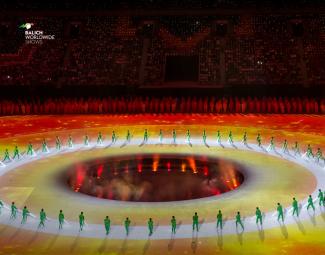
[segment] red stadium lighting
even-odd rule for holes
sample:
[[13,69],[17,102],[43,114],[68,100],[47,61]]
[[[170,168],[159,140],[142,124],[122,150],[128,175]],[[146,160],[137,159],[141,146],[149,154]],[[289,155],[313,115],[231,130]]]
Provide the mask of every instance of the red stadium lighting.
[[138,167],[138,172],[141,173],[142,171],[142,165],[143,164],[139,163],[137,169]]

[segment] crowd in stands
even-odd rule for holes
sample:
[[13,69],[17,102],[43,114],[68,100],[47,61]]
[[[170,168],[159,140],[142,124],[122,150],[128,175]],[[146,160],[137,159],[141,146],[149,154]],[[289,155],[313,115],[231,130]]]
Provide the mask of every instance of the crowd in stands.
[[[224,17],[202,16],[181,17],[177,16],[144,17],[118,16],[110,17],[106,16],[38,17],[27,21],[35,23],[34,28],[45,31],[46,34],[55,34],[55,41],[44,41],[39,45],[28,45],[9,31],[17,29],[18,21],[0,21],[0,27],[8,25],[15,28],[5,32],[6,37],[0,37],[0,45],[5,44],[14,46],[10,49],[0,47],[0,85],[87,85],[101,85],[158,86],[165,81],[166,55],[191,55],[199,57],[198,73],[199,73],[197,84],[210,86],[255,85],[267,84],[308,86],[323,85],[325,81],[324,63],[325,59],[325,15],[311,14],[303,16],[246,14],[248,15],[229,15]],[[305,31],[299,35],[293,34],[291,25],[295,22],[302,23]],[[220,23],[225,27],[226,34],[220,35],[216,31]],[[141,33],[148,24],[151,28],[145,35]],[[14,47],[18,52],[12,53]]]
[[44,101],[38,100],[0,101],[0,115],[4,116],[11,115],[69,114],[143,114],[147,113],[162,114],[191,113],[234,114],[232,113],[247,114],[257,114],[261,113],[265,114],[325,114],[325,99],[317,100],[313,98],[302,98],[298,97],[292,98],[285,98],[265,97],[261,98],[243,97],[203,97],[184,97],[180,98],[172,97],[153,98],[145,97],[126,97],[112,98],[91,98],[87,99],[81,98],[72,98],[48,99]]
[[184,8],[189,9],[220,8],[232,9],[245,8],[262,8],[266,6],[269,8],[282,8],[287,9],[291,8],[314,7],[318,7],[323,4],[323,0],[315,0],[311,1],[301,0],[284,0],[280,1],[268,0],[211,0],[148,0],[125,0],[121,1],[117,0],[107,0],[103,1],[99,0],[95,0],[81,1],[77,2],[73,0],[58,1],[56,0],[49,0],[45,1],[41,0],[26,1],[22,0],[13,0],[9,1],[0,1],[0,8],[6,9],[25,10],[97,10],[132,9],[157,9],[161,8],[174,9]]

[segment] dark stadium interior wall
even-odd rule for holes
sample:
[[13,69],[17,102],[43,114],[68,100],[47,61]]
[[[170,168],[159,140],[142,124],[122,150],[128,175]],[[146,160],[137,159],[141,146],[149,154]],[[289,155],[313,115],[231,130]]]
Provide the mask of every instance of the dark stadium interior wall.
[[198,81],[199,67],[199,60],[198,56],[166,56],[165,76],[165,80],[166,82],[173,81]]

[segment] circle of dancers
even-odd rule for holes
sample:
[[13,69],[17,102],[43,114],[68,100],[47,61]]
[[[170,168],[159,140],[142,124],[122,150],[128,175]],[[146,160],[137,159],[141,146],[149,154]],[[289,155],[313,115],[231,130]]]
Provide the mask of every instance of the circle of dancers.
[[[25,153],[21,153],[17,145],[14,148],[12,156],[10,154],[8,149],[5,149],[3,161],[0,162],[3,168],[9,163],[24,157],[33,157],[37,155],[31,142],[29,142]],[[323,161],[325,165],[325,159],[320,148],[314,153],[309,143],[306,150],[302,155],[298,142],[295,142],[292,148],[294,156],[298,156],[319,164]],[[27,223],[29,217],[37,218],[28,209],[25,205],[22,210],[19,210],[13,201],[10,207],[10,220],[15,221],[20,213],[22,226]],[[314,199],[310,194],[307,200],[306,209],[315,211],[315,201],[318,201],[319,208],[325,208],[325,191],[319,189],[317,198]],[[292,205],[289,211],[293,217],[299,217],[302,207],[294,196],[292,200]],[[276,213],[277,221],[284,224],[285,218],[285,210],[280,202],[276,204]],[[236,230],[240,229],[244,232],[244,221],[239,211],[235,214],[234,219]],[[258,206],[256,207],[255,214],[256,225],[262,227],[265,215]],[[39,221],[38,228],[45,228],[48,218],[43,207],[39,213]],[[221,210],[218,210],[216,217],[216,228],[221,231],[224,226],[224,218]],[[192,230],[198,232],[200,228],[199,214],[195,212],[192,218]],[[63,210],[61,208],[58,215],[58,226],[59,230],[63,229],[66,222]],[[106,216],[103,221],[104,230],[106,235],[109,235],[111,227],[111,220],[109,216]],[[78,216],[79,222],[79,231],[83,231],[86,223],[85,219],[85,215],[82,210]],[[178,225],[175,216],[172,216],[170,220],[171,231],[172,235],[176,234]],[[150,237],[154,232],[154,221],[150,217],[147,222],[148,234]],[[270,142],[266,150],[269,152],[276,152],[275,138],[271,137]],[[124,225],[126,236],[130,233],[131,220],[128,216],[124,221]],[[43,139],[40,151],[42,153],[49,153],[50,150],[45,139]],[[64,149],[60,138],[56,135],[55,144],[55,149],[58,151]],[[288,141],[284,140],[282,147],[282,153],[290,155]],[[149,139],[149,131],[145,129],[141,145],[147,144]],[[227,139],[227,144],[234,146],[233,132],[229,131]],[[99,132],[97,138],[96,145],[103,146],[104,141],[102,133]],[[190,130],[188,129],[185,136],[185,142],[192,147]],[[73,138],[69,134],[66,148],[70,149],[74,148]],[[130,143],[133,136],[129,130],[127,130],[125,141],[125,145]],[[256,137],[257,146],[263,149],[261,133],[258,133]],[[243,133],[242,144],[248,147],[248,138],[247,131]],[[177,145],[177,139],[176,130],[172,129],[172,144]],[[112,130],[111,145],[115,144],[118,139],[116,132]],[[221,133],[218,129],[216,136],[216,142],[222,147]],[[203,130],[202,138],[203,144],[209,147],[207,143],[207,135],[206,130]],[[84,146],[90,146],[90,137],[86,134],[83,142]],[[158,137],[159,143],[163,144],[163,131],[160,129]],[[0,199],[0,214],[5,205]]]

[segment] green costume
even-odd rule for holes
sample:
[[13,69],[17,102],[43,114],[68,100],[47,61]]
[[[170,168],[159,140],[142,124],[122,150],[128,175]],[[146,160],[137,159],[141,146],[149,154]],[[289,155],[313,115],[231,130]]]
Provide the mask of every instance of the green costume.
[[244,226],[241,220],[241,217],[240,212],[237,212],[236,219],[235,217],[236,223],[236,228],[238,227],[238,223],[242,228],[244,231]]
[[43,139],[42,144],[42,152],[45,153],[49,151],[48,148],[47,144],[45,139]]
[[248,140],[247,136],[247,132],[245,130],[243,137],[243,144],[246,145],[247,145],[247,140]]
[[60,138],[57,136],[56,137],[56,149],[59,150],[61,149],[62,145]]
[[144,143],[147,143],[148,139],[148,133],[147,129],[145,129],[144,134],[144,140],[143,138]]
[[219,129],[217,132],[217,143],[220,144],[221,144],[221,135]]
[[197,213],[196,211],[193,217],[193,222],[192,226],[193,228],[193,232],[196,228],[196,231],[199,231],[199,219]]
[[177,224],[176,221],[175,216],[172,216],[171,223],[172,229],[172,233],[175,234],[176,232],[176,228]]
[[309,143],[308,145],[306,153],[306,155],[309,159],[310,157],[313,158],[314,157],[311,146],[310,145]]
[[261,136],[258,132],[257,138],[256,139],[259,147],[261,147]]
[[282,205],[279,203],[278,202],[277,207],[278,216],[277,219],[279,221],[281,217],[282,221],[283,222],[284,222],[284,218],[283,209]]
[[233,144],[233,138],[232,131],[230,131],[228,137],[228,143]]
[[85,146],[89,146],[89,136],[86,134],[84,138],[84,144]]
[[288,144],[287,140],[284,140],[284,142],[282,148],[283,153],[289,153],[288,148]]
[[316,153],[316,161],[319,163],[320,160],[324,158],[323,157],[322,152],[320,148],[319,147]]
[[58,218],[59,222],[59,229],[62,229],[64,222],[64,220],[65,218],[63,213],[62,210],[60,210]]
[[173,143],[176,144],[176,131],[174,128],[172,132],[173,139]]
[[73,142],[72,137],[73,136],[69,135],[68,140],[68,147],[71,148],[73,147]]
[[153,227],[154,225],[151,217],[148,222],[148,226],[149,234],[150,237],[153,233]]
[[293,217],[296,213],[297,218],[299,215],[299,209],[297,200],[294,198],[293,199],[292,205],[293,209],[292,215]]
[[163,137],[163,133],[161,129],[160,128],[159,135],[159,139],[160,143],[162,143]]
[[38,227],[40,228],[41,227],[45,227],[46,214],[44,210],[45,209],[41,209],[40,214],[40,222]]
[[3,207],[4,206],[2,201],[0,199],[0,213],[1,215],[1,211]]
[[112,131],[112,144],[114,144],[116,142],[117,138],[115,132],[116,131]]
[[27,217],[29,216],[29,212],[26,206],[25,205],[22,211],[22,219],[21,224],[25,224],[27,221]]
[[187,130],[186,137],[187,143],[190,144],[190,136],[191,138],[190,132],[191,131]]
[[31,143],[29,143],[27,147],[27,151],[26,154],[32,156],[34,154],[33,147]]
[[220,209],[217,215],[217,229],[219,226],[221,230],[223,227],[223,217],[221,211]]
[[126,236],[127,235],[129,234],[129,228],[131,221],[130,222],[129,218],[126,218],[125,222],[124,223],[125,228],[126,232]]
[[104,224],[106,232],[106,235],[108,235],[110,230],[110,220],[108,216],[106,216],[106,218],[104,220]]
[[8,149],[5,149],[4,157],[3,162],[8,161],[6,160],[10,161],[11,160],[10,156],[9,151]]
[[14,149],[14,153],[13,158],[14,159],[17,157],[19,160],[20,156],[19,150],[17,144]]
[[203,136],[202,136],[204,144],[206,144],[207,134],[206,136],[206,131],[204,128],[203,132]]
[[103,133],[99,132],[97,140],[97,144],[102,144],[103,142],[102,134]]
[[271,137],[269,148],[269,150],[271,150],[275,151],[275,146],[274,137]]
[[14,202],[12,202],[11,207],[11,214],[10,219],[16,219],[17,215],[17,207],[16,207]]
[[310,194],[308,200],[307,211],[311,206],[314,211],[315,211],[315,207],[313,201],[313,199],[311,195]]
[[294,156],[302,154],[300,153],[300,149],[297,141],[296,140],[295,145],[293,148],[294,152]]
[[128,144],[129,143],[131,139],[131,135],[129,130],[127,130],[126,140]]
[[258,208],[260,207],[256,207],[256,223],[257,225],[259,221],[260,223],[261,226],[262,224],[262,214],[260,209]]
[[82,231],[85,224],[85,218],[83,212],[81,212],[79,216],[79,222],[80,230],[78,231]]
[[324,195],[324,194],[320,188],[319,190],[318,198],[319,200],[319,206],[325,206]]

